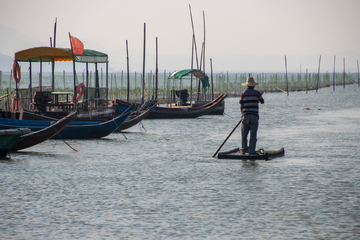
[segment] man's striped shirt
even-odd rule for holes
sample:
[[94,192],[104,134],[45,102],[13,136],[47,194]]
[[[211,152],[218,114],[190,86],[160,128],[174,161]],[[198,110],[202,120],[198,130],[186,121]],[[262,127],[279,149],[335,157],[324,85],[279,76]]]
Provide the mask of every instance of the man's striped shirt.
[[240,93],[240,99],[239,103],[243,105],[242,116],[249,114],[255,115],[259,117],[258,111],[259,107],[259,102],[264,103],[264,99],[262,98],[262,94],[258,91],[254,89],[247,88],[247,89]]

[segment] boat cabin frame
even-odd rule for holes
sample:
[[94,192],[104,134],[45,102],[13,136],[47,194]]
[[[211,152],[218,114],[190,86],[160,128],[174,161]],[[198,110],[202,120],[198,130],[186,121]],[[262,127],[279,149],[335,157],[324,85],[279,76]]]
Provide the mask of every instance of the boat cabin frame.
[[[189,78],[190,82],[190,105],[191,105],[193,101],[192,97],[193,83],[193,79],[195,76],[197,83],[197,94],[196,101],[206,100],[206,95],[207,89],[208,91],[210,87],[209,78],[206,73],[201,70],[195,69],[186,69],[182,70],[177,70],[171,73],[171,74],[168,78],[168,80],[172,81],[172,87],[170,99],[171,99],[170,104],[171,105],[183,106],[186,105],[186,99],[187,89],[181,90],[175,90],[175,80],[180,80],[180,88],[182,88],[182,81],[186,79],[187,78]],[[177,95],[181,100],[182,101],[175,104],[175,95]],[[212,85],[211,83],[211,87],[212,89]],[[212,98],[213,100],[213,96],[212,94]],[[183,96],[180,95],[185,95]]]
[[[50,94],[49,98],[52,98],[47,102],[45,103],[45,107],[52,108],[52,107],[57,108],[62,107],[62,110],[69,111],[78,107],[76,104],[69,102],[70,92],[54,92],[55,87],[54,74],[54,69],[52,73],[51,87],[50,91],[44,91],[42,84],[42,62],[69,61],[74,61],[78,63],[86,63],[86,70],[85,87],[82,104],[82,111],[88,111],[90,106],[94,105],[95,109],[99,109],[100,104],[102,109],[107,110],[108,104],[108,55],[104,53],[84,48],[83,55],[73,54],[72,55],[71,48],[38,47],[37,47],[33,48],[27,49],[15,53],[14,61],[19,62],[29,62],[29,88],[24,90],[29,93],[22,97],[20,106],[16,106],[18,111],[20,107],[26,109],[33,104],[33,91],[34,89],[32,85],[32,62],[40,62],[39,87],[39,92],[46,96]],[[105,88],[100,88],[99,82],[98,63],[106,63],[106,84]],[[95,64],[95,87],[89,87],[89,63]],[[59,104],[58,97],[60,95],[66,95],[67,97],[66,103]],[[76,90],[77,86],[76,81],[76,71],[74,67],[74,95],[76,95]],[[16,82],[16,92],[18,96],[19,89]]]

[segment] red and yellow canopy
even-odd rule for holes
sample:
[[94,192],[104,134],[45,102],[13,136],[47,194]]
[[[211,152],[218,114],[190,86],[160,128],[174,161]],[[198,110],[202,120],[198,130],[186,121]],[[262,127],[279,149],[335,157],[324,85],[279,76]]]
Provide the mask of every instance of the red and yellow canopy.
[[72,61],[73,57],[72,53],[66,50],[58,48],[48,47],[34,47],[36,48],[32,48],[20,51],[15,53],[15,60],[20,61],[27,61],[32,60],[30,61],[38,62],[41,60],[45,62],[53,61],[51,60],[53,59],[56,61]]

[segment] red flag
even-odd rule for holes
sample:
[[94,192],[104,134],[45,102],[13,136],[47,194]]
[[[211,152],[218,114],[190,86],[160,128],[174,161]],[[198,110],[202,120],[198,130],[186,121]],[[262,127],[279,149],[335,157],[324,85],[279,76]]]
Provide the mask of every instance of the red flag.
[[73,54],[75,54],[82,55],[84,50],[84,46],[82,42],[78,39],[70,35],[71,46]]

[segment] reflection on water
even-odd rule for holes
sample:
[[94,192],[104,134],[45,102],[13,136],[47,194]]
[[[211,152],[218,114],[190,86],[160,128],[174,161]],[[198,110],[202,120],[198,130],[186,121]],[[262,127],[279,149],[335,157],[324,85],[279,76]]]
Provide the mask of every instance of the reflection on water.
[[243,161],[242,160],[243,164],[242,166],[246,168],[255,169],[257,167],[259,167],[259,163],[258,163],[255,161]]
[[[314,239],[355,239],[360,231],[360,205],[358,192],[360,180],[359,157],[357,153],[360,130],[360,96],[358,87],[354,85],[338,88],[334,93],[330,88],[308,93],[296,92],[289,95],[282,93],[264,93],[265,104],[260,106],[260,122],[257,147],[267,150],[274,150],[285,147],[286,156],[268,161],[241,161],[210,158],[238,121],[239,113],[238,98],[226,99],[226,116],[204,116],[196,119],[143,120],[147,133],[138,125],[125,132],[126,140],[122,134],[114,134],[99,140],[67,140],[68,144],[79,152],[74,151],[60,140],[51,140],[18,153],[11,153],[11,159],[0,160],[0,236],[4,239],[69,239],[90,238],[151,239],[168,238],[195,239],[202,238],[225,239],[251,238]],[[236,130],[221,150],[229,150],[240,146],[240,131]]]

